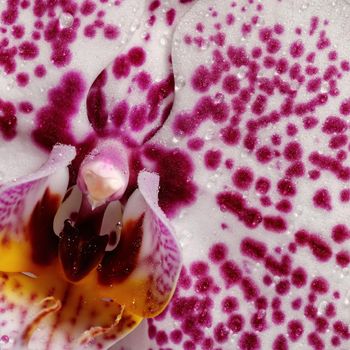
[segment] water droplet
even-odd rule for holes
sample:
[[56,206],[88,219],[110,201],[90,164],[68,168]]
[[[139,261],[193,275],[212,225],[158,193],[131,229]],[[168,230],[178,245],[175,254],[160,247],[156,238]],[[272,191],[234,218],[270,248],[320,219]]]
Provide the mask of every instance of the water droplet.
[[290,84],[290,85],[292,89],[293,90],[295,91],[299,90],[300,86],[300,83],[298,81],[294,80],[292,80]]
[[175,47],[179,46],[181,41],[177,38],[173,40],[173,44]]
[[237,72],[237,76],[239,79],[243,79],[245,77],[246,73],[247,72],[246,67],[243,66],[239,68]]
[[11,79],[8,83],[6,87],[6,90],[9,91],[14,88],[15,83],[14,79]]
[[167,45],[168,43],[168,37],[165,35],[163,35],[160,40],[160,44],[163,46]]
[[265,25],[265,21],[263,17],[259,17],[257,22],[256,25],[257,27],[261,27],[261,26]]
[[172,141],[174,144],[178,144],[179,143],[179,139],[175,137],[174,138],[173,136]]
[[350,307],[350,288],[345,296],[344,300],[344,304],[348,307]]
[[204,40],[204,41],[200,47],[200,50],[205,51],[203,50],[207,50],[210,46],[210,42],[208,40]]
[[326,311],[326,309],[328,305],[328,301],[324,300],[323,300],[318,304],[317,313],[320,317],[320,315],[324,315]]
[[329,83],[327,81],[323,81],[321,85],[320,92],[323,93],[328,93],[329,91]]
[[22,272],[22,274],[27,276],[31,278],[37,278],[37,275],[33,274],[35,273],[29,272]]
[[294,211],[294,216],[297,217],[301,216],[303,213],[303,207],[300,205],[299,204],[296,208],[295,213]]
[[204,134],[204,138],[207,142],[208,141],[212,140],[215,134],[215,130],[211,129],[208,129],[205,135]]
[[257,319],[260,320],[266,317],[266,310],[264,309],[259,309],[257,313]]
[[130,32],[132,33],[136,31],[140,26],[140,24],[139,20],[135,20],[130,27]]
[[273,277],[273,281],[276,283],[280,282],[281,278],[281,277],[276,275],[274,276]]
[[183,88],[186,84],[185,78],[183,76],[179,75],[180,76],[176,76],[175,81],[175,91],[177,91]]
[[190,232],[186,230],[179,230],[179,236],[178,234],[179,242],[180,244],[182,248],[183,248],[189,245],[192,240],[193,234]]
[[73,25],[74,19],[73,15],[67,12],[64,12],[60,14],[59,19],[59,23],[61,28],[69,28]]
[[300,8],[300,11],[305,11],[310,5],[310,4],[306,2],[305,4],[304,2]]
[[214,104],[216,104],[216,105],[221,103],[223,102],[225,97],[224,94],[220,93],[216,93],[214,97],[214,101],[213,99]]

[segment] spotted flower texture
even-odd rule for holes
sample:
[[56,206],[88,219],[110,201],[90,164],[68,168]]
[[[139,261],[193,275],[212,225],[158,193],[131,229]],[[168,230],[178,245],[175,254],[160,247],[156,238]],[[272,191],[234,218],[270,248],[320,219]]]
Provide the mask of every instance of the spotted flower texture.
[[1,2],[0,51],[0,349],[229,350],[350,349],[350,225],[347,213],[350,202],[349,128],[350,98],[348,86],[350,67],[348,42],[350,7],[348,0],[142,0],[8,0]]

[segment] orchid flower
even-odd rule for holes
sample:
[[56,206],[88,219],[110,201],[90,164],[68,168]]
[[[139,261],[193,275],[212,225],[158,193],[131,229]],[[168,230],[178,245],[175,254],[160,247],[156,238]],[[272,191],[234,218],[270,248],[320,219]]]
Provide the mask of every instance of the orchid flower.
[[[346,215],[350,199],[348,152],[348,120],[350,113],[350,100],[347,88],[350,66],[347,38],[350,8],[347,1],[262,0],[134,1],[85,1],[78,7],[71,4],[54,4],[40,15],[41,2],[30,3],[9,0],[1,16],[8,44],[3,44],[0,64],[4,67],[1,128],[3,139],[0,150],[5,160],[1,166],[5,183],[0,190],[20,197],[21,210],[5,195],[1,225],[5,244],[21,237],[14,251],[1,250],[0,265],[3,276],[1,324],[23,335],[0,333],[2,346],[23,348],[23,341],[34,349],[49,345],[54,348],[81,346],[119,350],[158,349],[186,350],[350,349],[350,226]],[[140,250],[163,262],[162,268],[174,268],[167,295],[156,312],[147,313],[133,304],[144,305],[145,293],[132,297],[138,290],[129,278],[125,285],[112,279],[111,289],[99,277],[104,267],[128,263],[124,250],[129,217],[143,219],[144,237],[162,240],[170,236],[172,247],[176,247],[175,236],[182,250],[183,266],[174,296],[166,307],[176,280],[180,254],[177,249],[165,249],[157,256],[155,246],[147,241]],[[31,247],[23,233],[33,213],[39,211],[53,231],[46,246],[60,242],[52,255],[43,255],[50,263],[34,264]],[[65,42],[58,61],[54,53],[60,44],[41,39],[40,25],[45,28],[60,15],[60,26],[74,25],[62,37],[74,31],[74,40]],[[91,238],[102,243],[95,260],[87,258],[89,249],[78,250],[81,237],[87,245]],[[80,228],[98,217],[98,224],[93,237],[86,237]],[[25,39],[39,43],[40,55],[36,58],[28,45],[20,46]],[[28,300],[21,293],[28,290],[36,291],[28,312]],[[56,205],[44,205],[46,192],[54,194]],[[12,28],[18,15],[26,36],[16,38],[23,29]],[[48,294],[45,288],[53,284],[62,289]],[[135,271],[148,271],[141,258]],[[47,156],[50,150],[48,165],[35,171]],[[77,154],[69,146],[55,146],[56,143],[75,145]],[[29,187],[28,193],[19,192],[24,183]],[[81,296],[87,299],[87,304],[77,302]],[[141,323],[126,338],[120,338]],[[13,53],[15,68],[8,59]],[[23,154],[28,149],[28,165]],[[73,291],[65,297],[65,287]],[[120,13],[108,11],[115,6]],[[58,107],[65,104],[65,113]]]
[[[180,253],[169,222],[157,204],[158,176],[142,171],[138,177],[138,189],[129,197],[122,214],[121,207],[112,202],[108,205],[102,204],[97,208],[91,207],[90,198],[76,187],[65,193],[68,185],[68,163],[76,156],[72,146],[55,146],[47,162],[35,173],[1,187],[1,267],[2,340],[7,348],[30,349],[46,348],[55,349],[103,348],[112,344],[136,327],[144,317],[151,317],[160,314],[173,294],[180,267]],[[94,156],[94,160],[99,166],[103,161],[110,166],[100,147]],[[121,226],[117,242],[117,222],[119,213]],[[87,187],[88,194],[96,193]],[[90,165],[84,163],[84,169]]]

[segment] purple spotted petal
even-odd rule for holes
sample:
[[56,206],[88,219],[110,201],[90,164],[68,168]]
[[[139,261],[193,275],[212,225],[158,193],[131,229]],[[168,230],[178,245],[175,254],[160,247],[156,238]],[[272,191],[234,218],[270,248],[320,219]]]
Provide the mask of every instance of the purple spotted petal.
[[[143,16],[133,26],[134,35],[123,50],[100,75],[91,88],[87,99],[88,117],[95,131],[100,135],[113,134],[129,146],[138,145],[151,138],[164,122],[170,113],[174,97],[174,80],[171,65],[172,38],[174,30],[185,12],[189,10],[195,1],[184,1],[174,0],[168,1],[146,0]],[[182,81],[176,83],[181,85]]]
[[[267,349],[346,349],[350,347],[349,271],[350,255],[348,215],[350,169],[348,163],[348,119],[350,114],[348,84],[350,67],[348,46],[343,43],[347,33],[347,19],[350,9],[346,2],[256,1],[199,1],[179,24],[174,40],[181,43],[173,51],[174,74],[186,82],[176,94],[174,107],[166,124],[146,148],[145,155],[148,166],[159,170],[161,187],[160,200],[165,210],[175,214],[172,222],[183,250],[184,266],[176,293],[166,312],[117,345],[116,349],[136,348],[142,343],[143,348],[252,350]],[[182,188],[190,185],[189,190],[181,192]]]
[[[35,253],[39,245],[46,244],[49,252],[50,234],[43,234],[43,230],[38,226],[44,227],[48,223],[43,220],[39,222],[35,221],[35,213],[42,202],[43,198],[50,198],[51,201],[47,208],[46,218],[49,218],[51,214],[54,215],[63,197],[67,187],[68,181],[68,165],[75,156],[75,149],[70,146],[59,145],[54,147],[47,162],[38,170],[26,176],[7,182],[0,186],[0,244],[1,250],[0,271],[32,271],[33,264],[37,264],[41,265],[43,256],[38,257]],[[52,259],[47,252],[44,259]],[[50,213],[52,209],[54,212]]]
[[[0,51],[0,67],[3,73],[0,78],[1,93],[0,106],[1,115],[0,132],[2,143],[6,140],[7,149],[24,148],[20,145],[23,140],[30,141],[44,150],[49,150],[58,142],[69,144],[77,144],[92,130],[87,118],[85,101],[88,90],[97,76],[118,53],[133,34],[131,30],[133,23],[142,13],[143,1],[134,0],[122,1],[83,1],[45,2],[41,1],[23,2],[7,0],[0,6],[0,14],[2,25]],[[32,144],[30,152],[38,152]]]

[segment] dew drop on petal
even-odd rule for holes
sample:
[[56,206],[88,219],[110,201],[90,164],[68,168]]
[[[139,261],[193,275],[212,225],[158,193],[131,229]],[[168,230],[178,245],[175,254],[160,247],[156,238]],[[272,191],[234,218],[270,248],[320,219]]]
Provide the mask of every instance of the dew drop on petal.
[[60,14],[59,19],[60,27],[63,28],[69,28],[73,25],[74,19],[74,18],[71,14],[67,12],[64,12]]

